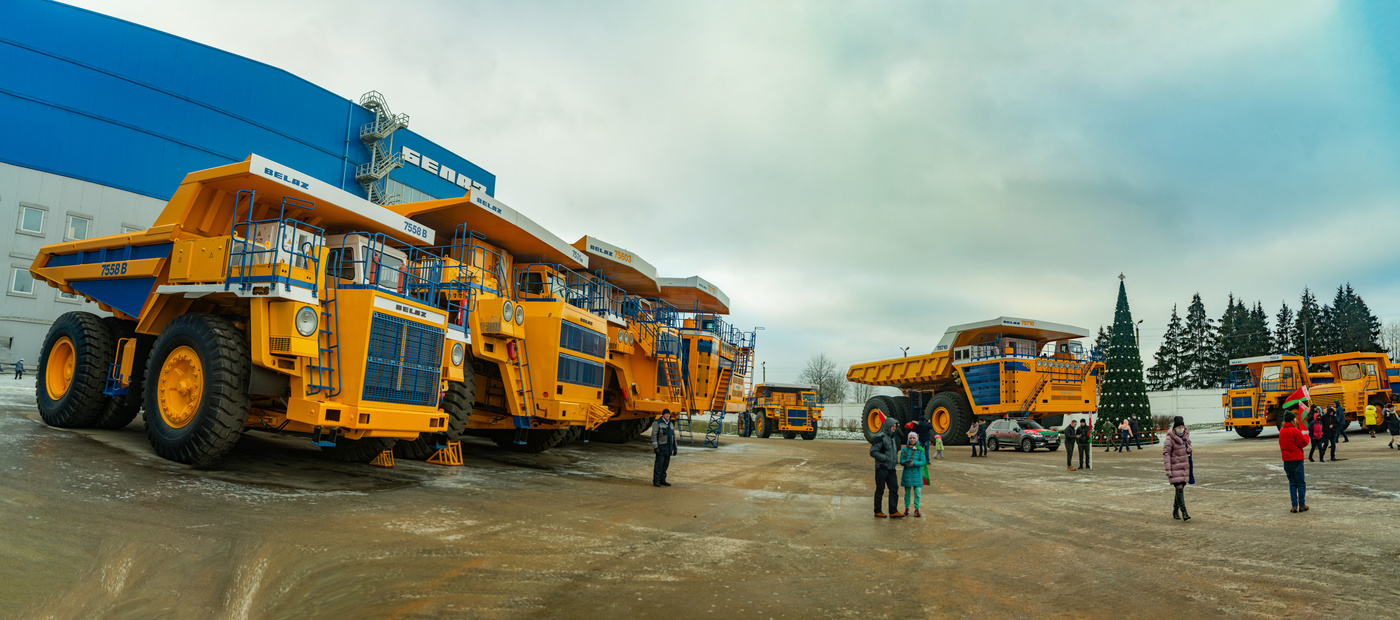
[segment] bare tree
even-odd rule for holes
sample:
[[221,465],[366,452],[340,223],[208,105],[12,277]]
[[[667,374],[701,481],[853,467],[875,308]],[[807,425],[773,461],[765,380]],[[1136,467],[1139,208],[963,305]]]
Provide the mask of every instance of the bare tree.
[[800,376],[800,381],[817,384],[819,397],[826,403],[839,403],[844,401],[846,390],[846,381],[844,375],[839,372],[834,361],[821,352],[810,357]]
[[1379,339],[1379,344],[1389,355],[1390,361],[1395,362],[1400,361],[1400,321],[1390,321],[1381,328]]
[[859,404],[863,404],[876,394],[879,388],[876,386],[858,383],[848,382],[848,402]]

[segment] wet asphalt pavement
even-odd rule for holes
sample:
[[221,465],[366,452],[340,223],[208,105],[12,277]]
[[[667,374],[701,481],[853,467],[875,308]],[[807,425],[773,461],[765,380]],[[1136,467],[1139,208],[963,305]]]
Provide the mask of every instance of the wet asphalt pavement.
[[1196,485],[1186,489],[1193,521],[1174,522],[1159,448],[1125,454],[1096,452],[1094,470],[1066,471],[1063,452],[994,452],[986,459],[968,459],[967,448],[952,448],[932,467],[935,483],[924,490],[923,519],[872,519],[870,462],[862,441],[725,438],[720,450],[685,446],[673,463],[673,488],[651,487],[649,445],[576,444],[541,455],[517,455],[475,438],[464,442],[465,466],[452,468],[401,460],[393,469],[331,463],[305,440],[249,433],[219,469],[198,471],[153,457],[138,421],[119,431],[51,429],[38,421],[30,390],[0,383],[0,616],[72,618],[453,617],[701,617],[927,616],[1013,613],[1078,617],[1187,617],[1209,615],[1332,617],[1392,617],[1400,603],[1400,452],[1355,431],[1337,463],[1308,464],[1310,513],[1291,515],[1275,438],[1241,440],[1225,432],[1197,432]]

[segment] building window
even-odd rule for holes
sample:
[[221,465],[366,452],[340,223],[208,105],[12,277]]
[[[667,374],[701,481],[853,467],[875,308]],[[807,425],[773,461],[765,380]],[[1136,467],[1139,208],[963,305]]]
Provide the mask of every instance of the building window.
[[128,233],[139,232],[143,230],[141,227],[134,226],[127,224],[122,224],[122,234]]
[[385,186],[386,194],[393,196],[397,195],[398,201],[406,203],[436,200],[439,199],[414,188],[392,179],[385,179]]
[[81,299],[78,295],[61,291],[58,291],[57,297],[62,300],[72,301],[77,302],[81,302]]
[[69,215],[67,219],[67,227],[65,240],[80,240],[88,237],[92,219],[74,215]]
[[45,210],[26,205],[21,205],[18,230],[25,232],[42,235],[45,216]]
[[13,267],[10,288],[11,293],[29,296],[34,295],[34,280],[28,269],[23,267]]

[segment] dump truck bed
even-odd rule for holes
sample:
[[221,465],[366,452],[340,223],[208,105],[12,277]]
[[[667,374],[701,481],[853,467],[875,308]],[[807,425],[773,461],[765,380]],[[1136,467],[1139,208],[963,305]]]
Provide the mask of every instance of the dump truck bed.
[[951,351],[943,351],[923,355],[851,365],[846,379],[852,382],[869,385],[886,386],[916,387],[933,384],[951,378]]
[[[1012,351],[1005,351],[1017,356],[1034,358],[1040,355],[1040,346],[1052,342],[1063,342],[1088,336],[1088,331],[1077,327],[1037,320],[1003,316],[998,318],[952,326],[945,333],[934,351],[928,354],[855,364],[850,367],[847,376],[848,381],[870,385],[915,388],[929,386],[952,379],[953,373],[952,362],[966,364],[971,357],[999,357],[1003,351],[989,351],[987,343],[1002,337],[1021,341],[1028,346]],[[960,352],[961,359],[954,355],[954,350],[972,347],[977,350]]]

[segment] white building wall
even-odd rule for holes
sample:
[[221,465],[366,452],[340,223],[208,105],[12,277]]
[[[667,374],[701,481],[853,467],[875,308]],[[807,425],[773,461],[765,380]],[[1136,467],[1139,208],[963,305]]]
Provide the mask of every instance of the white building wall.
[[1198,390],[1177,390],[1157,392],[1148,392],[1151,411],[1154,416],[1182,416],[1188,425],[1208,423],[1223,423],[1225,409],[1222,403],[1223,389],[1200,389]]
[[[0,163],[0,239],[4,240],[3,284],[5,293],[0,299],[0,361],[7,372],[14,361],[24,358],[27,372],[32,372],[38,363],[40,349],[50,324],[61,314],[76,310],[105,315],[95,304],[61,298],[58,290],[36,281],[31,294],[17,293],[12,288],[16,269],[27,270],[42,246],[67,240],[68,216],[91,219],[87,234],[88,238],[124,232],[123,227],[138,230],[148,228],[165,205],[165,201],[92,183],[21,167]],[[20,229],[21,206],[35,207],[45,212],[43,231],[37,235]]]
[[[1221,403],[1222,389],[1206,389],[1202,390],[1180,390],[1157,392],[1148,392],[1151,412],[1155,416],[1163,415],[1170,416],[1182,415],[1188,425],[1207,423],[1219,423],[1224,421],[1224,408]],[[834,426],[839,425],[844,421],[860,422],[864,409],[864,404],[826,404],[823,413],[823,420]],[[1073,419],[1082,420],[1088,416],[1078,415],[1069,415],[1063,420],[1066,424]]]

